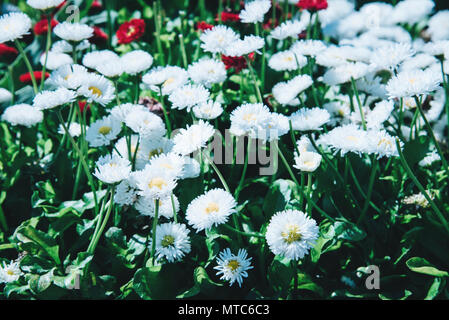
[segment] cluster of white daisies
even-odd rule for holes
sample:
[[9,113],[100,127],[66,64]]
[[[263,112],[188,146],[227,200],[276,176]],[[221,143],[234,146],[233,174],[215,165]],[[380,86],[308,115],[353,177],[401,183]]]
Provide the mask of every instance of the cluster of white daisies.
[[[291,131],[303,134],[295,147],[294,167],[303,172],[314,172],[323,158],[310,139],[316,139],[316,145],[344,156],[348,152],[386,157],[397,156],[396,137],[399,133],[406,141],[415,129],[402,121],[413,118],[416,102],[430,100],[430,109],[425,112],[438,139],[442,139],[448,117],[442,113],[446,97],[441,84],[449,67],[446,57],[449,53],[449,28],[440,28],[448,23],[449,12],[443,10],[429,19],[434,3],[429,0],[404,0],[394,7],[385,3],[370,3],[356,11],[353,2],[348,0],[329,0],[329,7],[318,13],[324,35],[337,39],[338,45],[318,40],[296,40],[312,23],[313,15],[307,11],[300,11],[271,31],[266,38],[256,35],[240,35],[228,26],[219,25],[203,32],[199,40],[206,55],[186,68],[175,66],[153,66],[153,55],[140,49],[121,55],[109,50],[82,52],[92,47],[87,41],[93,34],[93,29],[85,24],[63,22],[54,28],[54,34],[61,39],[39,61],[53,72],[45,84],[47,89],[36,94],[32,105],[22,104],[8,107],[2,115],[3,120],[14,126],[32,127],[43,121],[45,110],[62,108],[81,99],[105,108],[107,115],[91,123],[89,127],[69,119],[66,125],[59,128],[61,134],[66,126],[71,136],[85,139],[90,147],[100,149],[105,154],[97,160],[94,176],[115,189],[114,202],[120,206],[132,206],[143,215],[154,217],[156,212],[169,222],[157,224],[155,242],[157,261],[177,262],[191,251],[189,228],[199,232],[227,223],[230,217],[237,212],[237,202],[231,193],[222,189],[212,189],[194,199],[188,206],[185,213],[186,224],[176,221],[180,207],[175,191],[179,180],[199,177],[202,164],[189,156],[203,149],[216,131],[208,121],[219,118],[224,112],[217,85],[229,80],[226,69],[219,55],[245,58],[251,70],[250,53],[259,53],[269,44],[277,48],[273,54],[265,53],[269,67],[285,77],[270,90],[277,106],[293,110],[289,115],[273,112],[262,101],[243,103],[230,113],[230,132],[236,136],[248,136],[266,141],[277,140]],[[295,260],[303,258],[314,245],[319,233],[317,223],[301,211],[287,210],[274,215],[267,226],[266,239],[273,253]],[[161,101],[166,96],[172,110],[184,110],[192,113],[197,121],[170,137],[167,119],[160,117],[136,101],[121,103],[116,81],[124,74],[141,77],[142,83],[136,84],[156,93]],[[216,268],[223,279],[241,284],[251,266],[246,250],[241,249],[236,256],[228,248],[219,255]],[[29,32],[32,20],[23,13],[11,13],[0,17],[0,43],[18,40]],[[270,0],[248,1],[240,15],[241,23],[260,24],[271,7]],[[427,22],[426,32],[431,40],[413,39],[403,25]],[[28,5],[41,10],[55,7],[63,1],[28,1]],[[429,155],[419,163],[427,166],[440,158],[434,150],[429,150]],[[4,267],[0,271],[2,281],[15,276],[14,267]],[[0,88],[0,102],[11,101],[11,92]],[[313,97],[316,105],[313,109],[303,107],[304,102]],[[74,51],[83,55],[79,65],[70,54]],[[328,89],[325,93],[317,91],[317,83],[324,83]],[[315,80],[317,66],[325,72]],[[403,119],[395,117],[397,109],[403,112]],[[419,116],[415,121],[417,126],[423,126],[423,121]],[[345,93],[351,87],[352,96]]]

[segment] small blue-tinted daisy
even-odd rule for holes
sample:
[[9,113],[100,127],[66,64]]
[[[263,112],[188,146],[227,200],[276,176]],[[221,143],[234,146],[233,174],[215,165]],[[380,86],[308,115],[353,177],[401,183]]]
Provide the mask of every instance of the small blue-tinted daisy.
[[219,278],[230,282],[230,287],[236,280],[240,288],[244,278],[248,277],[247,270],[252,269],[251,262],[251,258],[247,258],[247,251],[244,249],[240,249],[237,255],[232,254],[231,250],[228,248],[221,252],[217,258],[217,265],[214,269],[218,270],[217,275],[223,275]]

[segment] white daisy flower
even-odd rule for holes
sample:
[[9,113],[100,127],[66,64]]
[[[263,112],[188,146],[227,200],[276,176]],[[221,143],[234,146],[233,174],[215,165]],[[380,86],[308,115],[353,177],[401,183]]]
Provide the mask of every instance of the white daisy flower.
[[183,170],[183,175],[179,178],[181,179],[197,178],[200,174],[200,165],[198,161],[193,158],[188,157],[184,157],[185,161],[185,162]]
[[279,255],[294,260],[298,260],[303,258],[315,244],[319,234],[319,229],[315,221],[302,212],[297,210],[284,210],[286,211],[279,212],[272,216],[266,232],[266,239],[271,251],[276,255]]
[[230,116],[231,124],[230,131],[233,135],[238,136],[249,135],[253,138],[256,138],[259,131],[262,131],[266,129],[270,120],[272,120],[270,111],[267,106],[266,106],[261,103],[256,104],[244,104],[240,106],[233,111]]
[[438,64],[439,64],[438,60],[433,56],[428,54],[423,53],[421,54],[417,54],[416,56],[406,59],[400,66],[400,71],[418,69],[425,69],[433,65]]
[[181,110],[186,108],[189,113],[192,107],[201,103],[209,101],[210,96],[210,92],[204,86],[200,85],[194,85],[188,84],[174,90],[169,96],[169,100],[172,104],[172,108]]
[[149,163],[147,166],[150,168],[165,170],[170,173],[173,177],[179,178],[183,175],[183,171],[185,162],[185,157],[179,155],[174,153],[170,153],[166,154],[156,155],[151,158]]
[[112,61],[108,61],[102,64],[99,65],[94,69],[106,77],[111,78],[116,78],[121,76],[124,72],[124,68],[123,64],[119,63],[116,63],[118,62],[114,60]]
[[121,157],[117,155],[108,155],[110,154],[100,157],[96,163],[96,168],[94,174],[94,176],[104,183],[109,184],[113,184],[121,182],[123,180],[128,178],[131,172],[131,164],[129,160]]
[[237,204],[233,196],[227,191],[220,189],[213,189],[194,199],[188,206],[186,212],[186,218],[189,224],[198,232],[205,230],[209,230],[212,226],[226,223],[231,215],[236,212],[236,206]]
[[7,122],[14,126],[20,125],[27,127],[31,127],[43,121],[43,112],[40,110],[27,104],[19,104],[8,107],[3,113],[2,116],[2,120]]
[[63,87],[62,87],[52,91],[43,91],[37,94],[33,100],[33,106],[41,110],[51,109],[60,106],[73,102],[76,99],[77,95],[75,91],[69,90]]
[[218,118],[223,112],[223,108],[219,102],[214,102],[213,100],[209,100],[209,101],[201,103],[195,106],[192,110],[196,118],[202,119],[211,120]]
[[438,12],[429,19],[427,33],[431,35],[432,41],[445,40],[449,39],[449,10],[443,10]]
[[441,160],[441,158],[436,150],[433,151],[428,153],[427,153],[425,157],[417,164],[422,167],[427,167],[432,165],[433,163]]
[[348,63],[342,64],[333,68],[328,69],[325,73],[323,77],[323,82],[330,86],[333,86],[339,84],[348,83],[352,79],[356,80],[363,77],[371,71],[369,66],[367,64],[360,62],[354,63]]
[[233,42],[225,49],[225,53],[227,56],[236,57],[244,56],[254,52],[261,54],[259,50],[263,48],[265,44],[264,38],[258,36],[250,35],[249,36],[245,36],[243,40],[237,40]]
[[199,120],[199,122],[195,124],[189,126],[185,129],[183,128],[179,130],[179,133],[174,136],[173,141],[174,143],[173,152],[185,156],[190,154],[200,149],[205,147],[207,142],[211,139],[214,134],[215,130],[213,126],[203,120]]
[[239,35],[230,28],[226,26],[222,25],[218,25],[209,30],[204,31],[200,38],[201,42],[202,42],[201,47],[204,51],[214,53],[224,53],[230,45],[239,39]]
[[79,42],[83,40],[91,38],[93,35],[94,29],[87,25],[86,24],[78,23],[62,22],[57,25],[52,31],[60,38],[67,41],[75,42]]
[[78,89],[84,82],[86,78],[89,74],[86,68],[81,65],[76,64],[72,65],[65,65],[52,72],[50,77],[49,82],[57,86],[63,87],[74,90]]
[[124,123],[128,115],[134,112],[148,112],[148,109],[146,108],[142,105],[129,103],[125,103],[125,104],[118,105],[109,110],[108,110],[111,115],[119,121]]
[[221,252],[217,258],[217,266],[214,267],[214,269],[218,270],[217,275],[221,275],[220,279],[222,280],[229,281],[231,287],[236,280],[240,288],[243,282],[243,278],[247,278],[248,276],[247,270],[252,269],[251,262],[252,258],[247,258],[247,251],[244,249],[239,249],[238,254],[236,255],[232,254],[230,249],[228,248]]
[[10,262],[8,266],[4,260],[3,265],[0,265],[0,283],[10,283],[18,280],[23,274],[23,273],[20,268],[18,260],[17,262]]
[[394,103],[391,101],[387,101],[383,100],[383,101],[377,103],[374,109],[367,114],[366,116],[366,120],[367,128],[380,128],[383,124],[386,120],[387,121],[391,114],[394,108]]
[[314,57],[316,56],[327,48],[326,44],[323,41],[319,40],[314,40],[308,39],[310,40],[301,40],[297,41],[291,46],[290,50],[295,53],[301,55]]
[[[46,68],[49,70],[54,70],[62,66],[72,64],[73,60],[68,54],[49,51],[47,55],[45,53],[41,55],[40,62],[42,66],[46,63]],[[47,59],[47,61],[44,60]]]
[[[70,136],[75,137],[77,137],[81,135],[81,126],[79,123],[73,122],[69,124],[67,123],[66,122],[66,126],[68,129]],[[64,128],[61,123],[58,128],[58,133],[62,135],[66,133],[65,132]]]
[[[158,210],[158,216],[160,217],[162,216],[168,219],[174,218],[173,204],[174,205],[174,209],[177,214],[179,210],[179,201],[175,195],[173,195],[173,203],[170,195],[165,198],[159,199]],[[134,208],[141,214],[146,216],[155,217],[155,199],[152,198],[140,197],[134,205]]]
[[126,74],[135,75],[149,69],[153,63],[154,59],[153,59],[152,55],[142,50],[136,50],[127,53],[123,55],[120,59],[120,64],[122,64],[123,70]]
[[32,26],[31,20],[26,14],[19,12],[14,12],[7,14],[0,16],[0,43],[4,43],[9,41],[13,41],[17,39],[21,39],[25,35],[29,34],[29,31]]
[[268,62],[269,67],[274,70],[279,71],[292,71],[297,70],[303,67],[307,64],[307,60],[305,56],[297,54],[291,50],[287,51],[284,51],[276,53],[272,55]]
[[275,113],[271,113],[269,118],[267,122],[265,123],[265,127],[257,132],[257,138],[265,142],[268,141],[279,140],[279,138],[289,132],[289,118],[281,114]]
[[121,206],[129,206],[135,203],[139,199],[138,193],[138,189],[135,174],[134,172],[131,172],[127,179],[122,180],[117,186],[115,190],[114,199],[114,203],[115,203]]
[[[69,54],[73,53],[73,46],[68,42],[64,40],[57,40],[51,47],[51,51],[57,53],[69,53]],[[81,51],[85,50],[89,48],[91,44],[88,40],[83,40],[77,45],[76,46],[76,51]]]
[[177,184],[175,177],[171,173],[166,170],[161,169],[157,170],[148,166],[147,166],[136,174],[137,184],[139,191],[139,196],[155,199],[162,199],[170,196]]
[[183,86],[188,82],[189,76],[188,72],[182,68],[175,66],[167,66],[165,67],[158,67],[153,69],[149,72],[143,76],[142,81],[153,91],[160,93],[160,87],[162,95],[167,95],[171,94],[174,90]]
[[369,73],[364,77],[357,80],[356,81],[356,86],[359,91],[365,92],[371,95],[382,99],[386,99],[387,97],[386,87],[385,85],[380,82],[382,82],[382,78],[377,76],[373,73]]
[[327,146],[333,149],[339,150],[343,157],[347,152],[351,152],[359,154],[367,153],[367,149],[369,142],[369,138],[366,131],[362,130],[357,125],[352,124],[337,127],[325,134],[321,135],[317,142],[321,145]]
[[396,6],[394,7],[393,14],[390,18],[393,21],[397,23],[404,23],[413,24],[418,22],[424,19],[431,13],[434,6],[435,6],[434,1],[430,0],[407,0],[398,2]]
[[330,120],[330,116],[329,112],[325,109],[316,107],[311,109],[303,108],[289,116],[292,123],[292,130],[305,131],[320,130],[322,126]]
[[111,116],[107,116],[92,123],[86,133],[86,139],[91,147],[97,147],[109,145],[111,141],[116,139],[121,130],[121,123]]
[[296,153],[294,158],[295,164],[292,166],[299,170],[305,172],[314,172],[319,166],[321,162],[322,158],[322,157],[319,153],[313,152],[301,152],[298,156]]
[[136,168],[139,170],[143,169],[149,163],[152,158],[164,154],[169,153],[172,149],[174,145],[173,141],[167,138],[163,137],[163,138],[157,140],[151,139],[143,139],[140,141],[139,150],[137,151],[136,162]]
[[307,75],[299,75],[294,78],[286,82],[281,82],[277,84],[273,87],[272,92],[274,97],[280,104],[285,105],[292,104],[299,94],[304,91],[312,85],[313,81],[311,77]]
[[308,137],[303,135],[297,142],[297,148],[300,154],[306,152],[316,152],[316,151]]
[[283,40],[287,38],[291,37],[295,38],[296,37],[304,31],[307,27],[307,23],[303,20],[287,20],[272,30],[270,34],[272,38],[279,40]]
[[36,9],[43,10],[45,10],[57,7],[62,3],[65,1],[63,0],[27,0],[27,4],[32,7]]
[[271,6],[271,0],[255,0],[250,2],[245,3],[244,9],[239,13],[239,17],[242,23],[258,23],[263,22],[265,14],[270,10]]
[[407,70],[399,73],[388,81],[386,88],[387,92],[390,99],[396,98],[411,97],[423,95],[428,94],[436,90],[439,86],[442,80],[441,74],[430,70],[429,71],[415,70]]
[[115,97],[115,89],[113,83],[109,80],[101,76],[95,74],[91,74],[85,78],[83,84],[78,90],[78,94],[86,97],[89,102],[95,102],[103,106],[109,104]]
[[[384,157],[397,157],[399,156],[396,145],[395,138],[390,135],[384,130],[369,130],[367,134],[368,139],[368,143],[366,147],[367,151],[365,152],[372,154],[376,154],[378,157],[378,159]],[[403,144],[401,141],[400,146],[401,144],[401,148]]]
[[227,77],[226,69],[224,63],[218,60],[206,58],[198,61],[189,66],[188,71],[189,76],[194,83],[198,84],[203,85],[209,89],[213,84],[220,83],[225,81]]
[[157,140],[161,138],[166,134],[166,130],[165,125],[163,121],[160,117],[149,111],[135,110],[127,115],[125,119],[125,124],[135,132],[139,134],[142,138],[147,139],[152,139]]
[[184,224],[171,222],[156,226],[156,255],[158,261],[165,258],[169,263],[175,262],[180,260],[187,254],[191,251],[190,239],[188,235],[189,231]]
[[371,57],[371,61],[374,65],[377,70],[395,70],[403,61],[408,59],[413,56],[415,52],[409,43],[395,43],[389,46],[383,46],[375,50]]
[[92,69],[95,69],[102,64],[103,64],[107,61],[115,61],[119,63],[120,58],[115,52],[108,50],[103,50],[99,51],[94,51],[86,53],[83,58],[82,63],[85,66]]
[[11,101],[13,96],[11,92],[4,88],[0,88],[0,104],[3,103],[9,102]]

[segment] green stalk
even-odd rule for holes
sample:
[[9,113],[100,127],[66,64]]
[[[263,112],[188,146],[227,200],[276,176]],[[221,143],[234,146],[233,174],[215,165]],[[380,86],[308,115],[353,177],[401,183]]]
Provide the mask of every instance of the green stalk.
[[353,90],[357,100],[359,110],[361,117],[362,122],[362,126],[364,130],[367,130],[366,121],[365,122],[365,117],[362,106],[358,91],[355,81],[353,77],[351,77],[351,82]]
[[443,214],[432,199],[431,198],[425,189],[414,174],[408,164],[403,154],[401,149],[399,140],[396,137],[396,147],[398,151],[400,159],[401,162],[403,167],[414,183],[426,199],[446,230],[449,234],[449,226],[447,220],[445,219]]
[[153,265],[155,264],[155,260],[156,244],[156,232],[158,220],[159,210],[159,199],[155,199],[155,216],[153,221],[152,234],[152,245],[151,254]]
[[446,94],[445,105],[445,109],[447,117],[448,133],[448,140],[449,138],[449,99],[447,98],[449,94],[449,88],[446,75],[444,71],[444,60],[442,59],[440,59],[441,69],[443,80],[443,84]]
[[87,177],[92,190],[95,206],[95,214],[98,215],[98,203],[95,184],[93,178],[86,161],[82,152],[79,148],[72,136],[71,136],[67,127],[63,119],[60,109],[58,107],[57,114],[58,118],[66,133],[73,147],[76,151],[81,161]]
[[9,77],[10,87],[10,91],[12,95],[11,104],[12,105],[16,104],[15,103],[15,89],[14,78],[13,65],[9,65],[8,68]]
[[252,138],[248,137],[247,148],[247,153],[245,159],[244,165],[241,177],[237,188],[235,191],[234,196],[237,202],[240,193],[243,187],[244,182],[246,175],[249,159],[249,158],[251,151],[251,139]]
[[258,102],[262,103],[263,101],[262,95],[260,91],[259,87],[257,83],[257,78],[255,74],[255,72],[251,64],[251,63],[250,59],[246,56],[245,55],[245,59],[247,63],[254,85],[255,90],[258,100]]
[[435,136],[431,126],[425,115],[423,111],[422,106],[420,99],[416,96],[415,95],[415,100],[420,113],[425,123],[427,131],[431,138],[434,144],[441,159],[444,168],[449,178],[449,167],[441,148]]
[[171,194],[171,202],[173,213],[174,218],[174,222],[178,223],[176,222],[178,222],[176,209],[174,200],[174,196],[172,192]]
[[156,34],[156,43],[158,51],[158,61],[160,66],[164,66],[165,65],[164,58],[164,54],[162,46],[161,38],[161,22],[160,5],[160,1],[154,2],[153,9],[153,10]]
[[[38,88],[35,76],[34,77],[34,72],[30,62],[22,46],[18,40],[16,38],[15,43],[17,48],[18,48],[21,55],[23,59],[30,74],[33,88],[35,94],[39,93],[38,92]],[[45,74],[41,75],[45,78]]]
[[105,228],[111,213],[112,209],[114,205],[114,191],[115,187],[113,186],[111,187],[110,188],[110,192],[111,196],[110,197],[109,206],[100,228],[97,234],[95,234],[93,239],[92,246],[88,246],[91,248],[88,251],[89,254],[93,254],[95,251],[96,247]]
[[310,204],[310,200],[312,197],[312,173],[308,173],[307,176],[307,209],[306,211],[308,216],[311,216],[311,209],[312,209]]
[[238,235],[242,235],[248,237],[265,238],[265,236],[259,233],[249,232],[244,232],[236,229],[232,227],[225,223],[226,224],[222,224],[225,228],[229,230],[238,234]]
[[[45,59],[42,71],[42,74],[45,75],[46,71],[48,56],[49,51],[51,46],[51,34],[52,30],[51,27],[51,15],[47,15],[48,28],[47,35],[46,44]],[[45,79],[45,76],[43,76],[41,80],[40,86],[40,90],[44,89],[43,88],[44,83]]]
[[188,67],[188,61],[185,46],[184,42],[184,38],[182,34],[179,34],[179,38],[180,44],[181,54],[184,68],[187,69]]
[[375,180],[378,167],[378,163],[377,159],[375,155],[373,155],[371,172],[369,179],[368,190],[363,208],[358,220],[357,221],[357,225],[359,225],[363,222],[368,209],[370,205],[373,188]]

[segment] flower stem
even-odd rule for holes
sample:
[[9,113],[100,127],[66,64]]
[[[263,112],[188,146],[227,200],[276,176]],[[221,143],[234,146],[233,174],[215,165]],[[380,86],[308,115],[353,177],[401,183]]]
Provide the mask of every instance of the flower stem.
[[158,222],[159,208],[159,199],[155,199],[155,214],[153,222],[152,231],[152,243],[151,254],[153,266],[155,264],[155,260],[156,244],[156,231]]
[[373,155],[371,173],[369,179],[368,190],[363,208],[358,220],[357,221],[357,225],[360,225],[363,221],[365,217],[367,211],[370,205],[373,188],[375,180],[378,167],[378,162],[375,155]]
[[[51,24],[51,15],[47,15],[48,28],[47,32],[46,47],[45,55],[45,59],[42,71],[42,74],[45,75],[46,71],[48,58],[48,54],[50,50],[51,44],[51,35],[52,31]],[[43,76],[41,80],[40,86],[40,90],[44,89],[43,88],[44,83],[45,79],[45,76]]]
[[[38,88],[35,76],[34,77],[34,72],[30,62],[20,42],[21,41],[15,40],[15,43],[23,59],[30,74],[31,79],[34,92],[36,95],[38,92]],[[41,76],[45,78],[45,74],[44,74]]]
[[260,91],[259,87],[257,83],[257,78],[255,74],[254,68],[252,67],[250,59],[246,56],[245,57],[253,82],[257,97],[259,103],[262,103],[263,101],[262,95]]
[[251,151],[251,139],[252,138],[248,137],[247,148],[247,153],[245,159],[244,165],[241,177],[237,188],[235,191],[234,196],[237,202],[240,193],[243,187],[244,182],[246,175],[249,159],[249,158]]
[[402,152],[399,141],[396,137],[396,147],[403,167],[414,183],[429,203],[431,207],[437,216],[440,220],[443,226],[449,234],[449,226],[447,221],[442,213],[435,203],[431,198],[428,193],[419,181],[412,171],[407,162]]
[[353,90],[357,100],[359,111],[361,116],[362,126],[364,130],[368,130],[367,129],[364,112],[363,111],[362,104],[359,95],[357,87],[355,81],[353,77],[351,77],[351,82]]
[[415,95],[415,100],[420,113],[425,123],[427,131],[433,142],[441,159],[444,168],[449,178],[449,167],[441,148],[435,136],[431,126],[425,115],[423,111],[422,106],[420,99],[416,96]]

